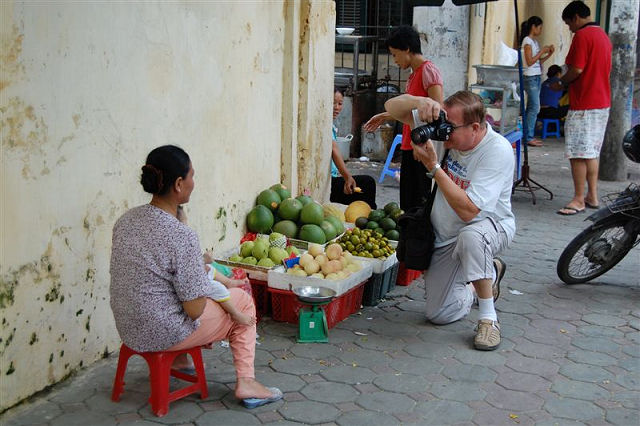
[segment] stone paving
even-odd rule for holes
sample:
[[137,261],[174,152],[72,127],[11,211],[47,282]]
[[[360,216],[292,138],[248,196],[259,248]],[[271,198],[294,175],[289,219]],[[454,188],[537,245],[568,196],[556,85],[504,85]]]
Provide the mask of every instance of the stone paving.
[[[159,419],[149,411],[147,367],[139,356],[131,359],[127,373],[125,391],[118,404],[109,400],[117,360],[116,353],[83,370],[76,375],[1,415],[1,425],[45,424],[49,425],[154,424],[204,425],[301,424],[348,425],[448,424],[467,425],[565,425],[640,424],[640,250],[637,246],[615,269],[587,284],[567,286],[556,277],[556,260],[564,247],[586,224],[586,214],[563,218],[554,212],[570,199],[571,181],[568,163],[563,157],[561,140],[547,139],[544,147],[530,150],[531,177],[554,191],[554,200],[537,190],[538,202],[533,205],[529,194],[517,191],[512,200],[518,223],[517,237],[503,256],[508,266],[497,308],[503,331],[503,344],[493,353],[472,350],[476,310],[468,318],[446,326],[435,326],[424,321],[424,282],[420,278],[407,287],[396,287],[379,306],[364,308],[330,330],[330,344],[296,344],[295,326],[266,319],[260,323],[256,362],[257,378],[266,384],[282,388],[284,400],[252,410],[244,409],[233,397],[234,372],[229,350],[218,345],[211,351],[204,351],[210,396],[204,400],[194,396],[172,403],[168,415]],[[379,187],[378,204],[398,199],[398,184],[389,177]],[[352,170],[379,176],[380,163],[349,163]],[[601,182],[601,194],[623,188],[627,182]],[[640,175],[635,164],[630,178],[638,182]]]

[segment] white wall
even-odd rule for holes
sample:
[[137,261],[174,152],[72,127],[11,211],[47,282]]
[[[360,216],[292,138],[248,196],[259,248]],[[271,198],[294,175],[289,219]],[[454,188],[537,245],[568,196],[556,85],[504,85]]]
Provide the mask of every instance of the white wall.
[[[309,1],[322,11],[309,25],[314,31],[315,45],[300,49],[301,40],[294,34],[285,49],[285,30],[302,17],[287,15],[284,2],[99,2],[1,2],[0,7],[0,103],[2,144],[0,294],[1,409],[62,378],[80,366],[88,364],[119,345],[108,302],[109,256],[112,223],[128,208],[149,201],[137,182],[146,154],[160,144],[177,143],[189,152],[196,171],[196,188],[186,211],[204,246],[221,250],[235,245],[244,231],[244,220],[259,191],[282,179],[297,182],[296,152],[283,159],[282,153],[295,148],[290,129],[283,139],[283,123],[286,118],[297,128],[298,111],[289,111],[298,101],[298,94],[288,91],[302,72],[290,59],[293,49],[317,56],[333,51],[334,9],[314,0]],[[305,121],[330,126],[330,109],[321,99],[308,96]],[[313,75],[326,76],[329,94],[334,63],[313,61]],[[316,152],[329,144],[330,132],[307,140]],[[321,76],[308,82],[310,94]]]

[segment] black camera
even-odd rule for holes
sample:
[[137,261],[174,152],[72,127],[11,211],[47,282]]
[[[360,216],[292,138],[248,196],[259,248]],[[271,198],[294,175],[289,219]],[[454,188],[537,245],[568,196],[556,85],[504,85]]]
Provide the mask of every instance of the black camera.
[[446,120],[445,113],[441,110],[438,119],[430,123],[414,128],[411,132],[411,139],[414,144],[423,144],[430,139],[440,141],[446,141],[449,139],[449,135],[453,132],[454,126]]

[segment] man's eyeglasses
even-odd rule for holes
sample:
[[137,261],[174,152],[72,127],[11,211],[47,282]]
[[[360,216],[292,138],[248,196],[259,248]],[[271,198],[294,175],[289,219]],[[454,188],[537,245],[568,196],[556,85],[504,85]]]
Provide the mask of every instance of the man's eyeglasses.
[[465,124],[457,126],[453,125],[452,128],[452,132],[459,128],[466,127],[473,125],[475,123],[469,123]]

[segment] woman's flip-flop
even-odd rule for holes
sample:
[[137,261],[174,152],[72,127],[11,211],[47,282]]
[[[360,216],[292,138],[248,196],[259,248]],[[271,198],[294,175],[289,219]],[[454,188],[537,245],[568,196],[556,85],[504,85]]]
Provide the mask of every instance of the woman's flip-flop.
[[591,203],[585,201],[585,206],[590,209],[599,209],[600,207],[600,205],[591,204]]
[[275,387],[270,387],[266,389],[271,390],[272,396],[267,398],[249,398],[243,399],[243,404],[247,409],[251,409],[256,408],[263,405],[277,401],[282,399],[283,395],[282,391]]

